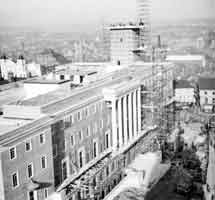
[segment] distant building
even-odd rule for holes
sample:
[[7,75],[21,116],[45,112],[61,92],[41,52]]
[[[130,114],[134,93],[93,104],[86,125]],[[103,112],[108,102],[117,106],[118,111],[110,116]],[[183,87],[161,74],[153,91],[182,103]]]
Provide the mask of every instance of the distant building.
[[190,83],[189,81],[183,80],[177,80],[175,81],[174,82],[174,98],[176,102],[184,104],[188,104],[193,103],[195,102],[194,93],[194,88]]
[[205,77],[201,77],[203,78],[199,78],[198,85],[199,83],[200,97],[200,103],[203,110],[208,111],[212,111],[215,105],[215,78]]
[[16,62],[12,61],[12,60],[5,56],[2,56],[0,59],[0,65],[1,77],[6,80],[10,80],[13,78],[19,78],[23,79],[34,76],[41,76],[41,69],[39,64],[33,63],[26,63],[26,61],[23,56],[19,56],[19,57]]
[[140,33],[140,29],[144,26],[137,24],[120,24],[118,25],[114,25],[110,26],[111,42],[111,62],[116,65],[128,65],[133,63],[136,61],[140,60],[138,53],[141,47],[140,46],[140,39],[139,41]]

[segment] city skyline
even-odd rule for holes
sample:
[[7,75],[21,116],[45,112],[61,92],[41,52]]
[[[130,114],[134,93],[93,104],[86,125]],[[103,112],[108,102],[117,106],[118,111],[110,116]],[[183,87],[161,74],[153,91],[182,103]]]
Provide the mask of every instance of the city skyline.
[[[95,27],[103,21],[112,22],[136,20],[136,0],[127,0],[125,5],[122,0],[116,2],[112,0],[101,0],[103,1],[94,0],[88,1],[84,0],[80,0],[77,2],[73,2],[68,0],[54,1],[49,0],[45,1],[39,0],[19,0],[15,1],[9,0],[8,1],[0,0],[0,4],[5,5],[0,8],[0,26],[13,26],[18,27],[25,26],[46,28],[65,29],[75,29],[79,30],[80,28],[85,26],[90,27],[90,26]],[[165,2],[161,0],[154,0],[152,3],[152,21],[167,20],[179,20],[188,19],[211,18],[215,18],[213,11],[215,9],[213,0],[187,0],[189,1],[181,0],[165,0]]]

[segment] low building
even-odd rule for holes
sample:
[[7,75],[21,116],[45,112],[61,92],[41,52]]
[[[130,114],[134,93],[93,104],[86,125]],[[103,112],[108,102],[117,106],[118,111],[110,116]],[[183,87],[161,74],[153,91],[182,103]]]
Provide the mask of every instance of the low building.
[[215,104],[215,78],[213,77],[201,77],[198,82],[199,86],[200,98],[200,103],[202,110],[206,111],[207,112],[213,112],[213,111]]
[[195,88],[194,90],[194,86],[191,85],[189,81],[185,80],[176,80],[173,82],[174,86],[173,84],[174,90],[174,98],[177,103],[184,104],[190,104],[195,102],[194,94]]

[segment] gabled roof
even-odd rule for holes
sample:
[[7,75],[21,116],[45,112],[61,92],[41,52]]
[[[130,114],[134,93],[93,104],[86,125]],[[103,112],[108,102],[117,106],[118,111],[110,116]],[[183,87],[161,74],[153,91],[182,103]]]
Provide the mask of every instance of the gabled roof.
[[213,78],[209,77],[211,78],[206,77],[203,77],[199,78],[199,82],[198,80],[199,85],[199,89],[202,90],[215,90],[215,77]]

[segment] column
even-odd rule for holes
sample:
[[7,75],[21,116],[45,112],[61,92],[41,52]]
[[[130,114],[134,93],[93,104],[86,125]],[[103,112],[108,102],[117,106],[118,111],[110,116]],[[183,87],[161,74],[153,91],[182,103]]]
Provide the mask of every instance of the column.
[[133,94],[133,123],[134,129],[133,127],[134,131],[134,136],[137,136],[137,96],[136,89]]
[[141,119],[141,90],[142,89],[138,88],[137,93],[137,105],[138,103],[137,107],[138,113],[137,111],[138,115],[137,118],[138,116],[138,129],[137,127],[138,133],[141,131],[141,122],[142,124]]
[[123,138],[122,133],[122,99],[120,98],[117,103],[118,104],[117,109],[118,107],[118,133],[119,137],[118,135],[119,139],[118,137],[119,141],[119,146],[120,148],[123,144],[123,141],[122,136]]
[[128,118],[127,117],[127,111],[128,113],[127,108],[127,96],[123,97],[123,113],[124,127],[124,143],[127,144],[129,138],[128,137],[128,133],[127,128],[128,130],[127,122]]
[[128,106],[129,120],[128,118],[129,124],[129,130],[130,138],[134,137],[133,136],[133,126],[132,111],[132,93],[130,93],[128,97]]
[[117,117],[116,102],[117,104],[116,100],[113,100],[112,103],[112,141],[113,149],[116,150],[118,145],[118,140],[117,133],[118,135],[117,126]]

